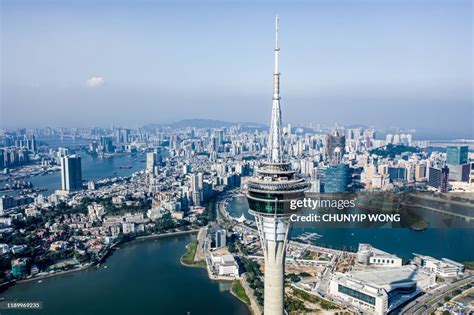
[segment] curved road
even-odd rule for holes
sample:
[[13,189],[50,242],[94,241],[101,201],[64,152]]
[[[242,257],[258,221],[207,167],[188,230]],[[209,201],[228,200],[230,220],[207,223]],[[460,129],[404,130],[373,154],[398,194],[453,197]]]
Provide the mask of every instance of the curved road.
[[401,314],[410,314],[419,315],[428,314],[432,312],[437,308],[439,302],[443,303],[444,296],[470,282],[474,282],[474,275],[470,275],[460,280],[450,284],[445,287],[426,293],[413,301],[406,306],[402,309]]

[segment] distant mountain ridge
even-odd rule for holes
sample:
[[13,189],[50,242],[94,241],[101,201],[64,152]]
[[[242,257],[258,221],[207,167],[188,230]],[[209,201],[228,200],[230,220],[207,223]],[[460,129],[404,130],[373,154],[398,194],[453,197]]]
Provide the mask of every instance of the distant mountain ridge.
[[159,127],[170,127],[174,129],[184,128],[188,127],[201,128],[218,128],[234,126],[240,124],[245,127],[253,127],[260,128],[267,127],[266,125],[258,123],[244,122],[231,122],[219,120],[205,119],[185,119],[167,124],[149,124],[144,127],[152,129]]

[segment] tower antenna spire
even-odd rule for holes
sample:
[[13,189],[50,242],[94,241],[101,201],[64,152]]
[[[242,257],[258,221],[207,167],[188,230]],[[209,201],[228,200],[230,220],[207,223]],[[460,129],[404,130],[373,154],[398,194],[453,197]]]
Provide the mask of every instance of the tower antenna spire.
[[275,36],[276,34],[275,48],[278,49],[279,47],[279,17],[280,16],[276,15],[275,26],[276,32]]
[[279,57],[279,18],[277,14],[275,21],[275,44],[274,53],[275,63],[275,67],[273,75],[273,93],[272,114],[270,128],[269,141],[268,145],[269,157],[270,162],[279,163],[283,161],[282,142],[282,133],[281,128],[282,124],[281,119],[280,94],[280,86]]
[[276,15],[275,22],[275,49],[274,47],[275,55],[275,69],[274,73],[277,74],[279,73],[279,69],[278,65],[279,61],[279,55],[278,53],[280,49],[279,46],[279,17],[280,16]]

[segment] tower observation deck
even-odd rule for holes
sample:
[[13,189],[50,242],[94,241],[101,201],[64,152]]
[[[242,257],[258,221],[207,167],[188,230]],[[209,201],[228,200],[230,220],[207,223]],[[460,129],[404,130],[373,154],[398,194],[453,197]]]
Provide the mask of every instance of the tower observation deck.
[[264,284],[264,315],[284,315],[284,273],[285,251],[290,230],[290,215],[296,211],[290,209],[291,200],[304,198],[304,193],[311,185],[304,179],[299,177],[292,168],[290,162],[285,160],[283,152],[281,112],[280,103],[280,75],[278,61],[280,49],[278,39],[279,18],[276,16],[276,40],[274,52],[275,56],[275,70],[273,76],[273,94],[272,113],[268,145],[268,160],[263,162],[261,166],[256,170],[256,174],[247,183],[247,197],[251,214],[255,217],[265,259]]

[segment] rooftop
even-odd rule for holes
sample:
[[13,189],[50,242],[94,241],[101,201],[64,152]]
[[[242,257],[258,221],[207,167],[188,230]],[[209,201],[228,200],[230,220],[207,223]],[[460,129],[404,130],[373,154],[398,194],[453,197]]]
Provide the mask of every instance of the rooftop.
[[430,276],[427,272],[412,265],[409,265],[396,268],[372,270],[368,271],[363,271],[350,274],[352,278],[384,288],[389,289],[391,285],[398,283],[417,281],[422,280]]

